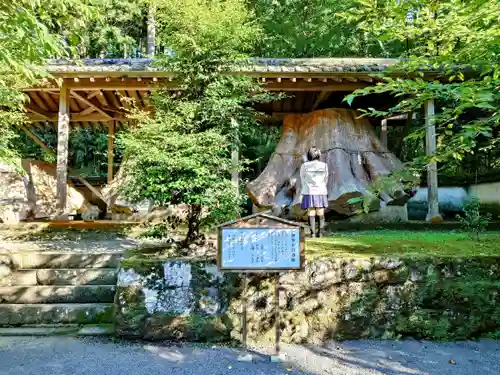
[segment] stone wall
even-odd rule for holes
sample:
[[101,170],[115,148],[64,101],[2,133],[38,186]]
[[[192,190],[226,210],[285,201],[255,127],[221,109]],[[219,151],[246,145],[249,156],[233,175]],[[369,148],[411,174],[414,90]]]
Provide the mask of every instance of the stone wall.
[[[435,339],[463,339],[500,333],[500,258],[455,259],[434,257],[425,259],[407,259],[385,258],[358,260],[333,259],[308,262],[304,272],[292,272],[281,275],[282,339],[287,342],[319,342],[334,338],[386,337],[391,338],[406,336]],[[221,274],[211,261],[174,260],[150,261],[128,259],[124,261],[119,277],[116,301],[116,326],[118,335],[152,340],[177,339],[216,341],[240,338],[242,302],[239,276],[234,274]],[[274,319],[274,285],[271,278],[265,275],[251,275],[248,297],[248,326],[250,339],[272,339]]]

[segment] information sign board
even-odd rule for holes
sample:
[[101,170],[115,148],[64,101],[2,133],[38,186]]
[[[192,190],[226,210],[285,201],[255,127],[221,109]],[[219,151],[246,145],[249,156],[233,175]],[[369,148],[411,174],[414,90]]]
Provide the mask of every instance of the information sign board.
[[223,227],[220,234],[219,267],[222,270],[245,270],[252,271],[256,270],[260,271],[297,270],[301,269],[301,249],[300,228],[258,227]]

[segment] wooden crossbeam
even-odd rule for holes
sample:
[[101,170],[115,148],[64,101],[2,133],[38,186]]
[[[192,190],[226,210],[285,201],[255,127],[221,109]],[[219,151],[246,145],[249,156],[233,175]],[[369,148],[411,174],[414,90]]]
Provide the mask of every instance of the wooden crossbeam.
[[79,116],[85,116],[90,114],[94,112],[95,112],[95,108],[92,106],[91,106],[86,109],[78,113]]
[[113,180],[114,176],[113,177],[114,165],[114,144],[115,140],[116,122],[114,121],[108,123],[108,150],[107,154],[108,158],[108,164],[107,179],[109,185]]
[[303,81],[294,83],[292,82],[282,82],[283,83],[271,82],[265,85],[265,89],[269,91],[335,91],[353,91],[357,89],[366,87],[369,85],[361,82],[353,83],[333,83],[321,84],[321,82],[309,82]]
[[[70,122],[83,122],[87,121],[92,122],[105,122],[110,121],[109,118],[98,113],[93,112],[89,114],[84,115],[78,114],[74,114],[70,115]],[[41,114],[33,113],[27,113],[26,116],[28,120],[35,122],[46,121],[53,122],[57,122],[57,115],[55,112],[52,117],[47,118],[47,117]],[[126,119],[125,114],[119,113],[115,113],[111,118],[113,120],[122,121]]]
[[90,99],[96,96],[101,94],[101,91],[100,90],[96,90],[91,92],[87,95],[87,99]]
[[37,92],[33,92],[29,95],[30,97],[31,102],[35,102],[36,105],[42,109],[46,111],[49,111],[49,107],[47,105],[43,100],[38,94]]
[[331,91],[321,91],[318,96],[315,102],[312,107],[312,111],[313,110],[317,109],[320,104],[328,99],[328,98],[331,94]]
[[70,91],[72,96],[76,99],[89,106],[94,108],[94,110],[104,116],[108,121],[113,119],[113,117],[108,114],[108,113],[101,109],[97,103],[93,102],[92,101],[85,98],[74,91]]
[[26,105],[25,108],[27,111],[40,117],[46,120],[52,121],[53,120],[57,120],[57,114],[54,115],[54,114],[44,110],[30,103],[31,104]]
[[[33,133],[24,125],[20,125],[21,129],[39,146],[45,151],[52,156],[56,157],[56,152],[49,147]],[[82,177],[81,177],[77,171],[71,168],[68,168],[72,176],[74,176],[93,193],[100,199],[105,203],[104,197],[102,195],[99,190],[98,190],[89,183]]]

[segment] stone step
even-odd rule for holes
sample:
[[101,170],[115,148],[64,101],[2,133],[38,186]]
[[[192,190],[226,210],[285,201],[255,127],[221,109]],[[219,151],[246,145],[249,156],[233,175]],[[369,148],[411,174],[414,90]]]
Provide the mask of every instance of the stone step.
[[117,269],[113,268],[87,269],[26,269],[13,271],[9,274],[3,277],[0,276],[0,286],[23,286],[46,285],[115,285],[117,278]]
[[88,336],[103,336],[112,335],[114,332],[114,326],[111,324],[83,325],[72,324],[70,325],[48,325],[32,326],[8,327],[0,328],[0,336],[44,336],[65,335]]
[[57,268],[61,269],[102,268],[118,268],[122,254],[120,253],[79,253],[57,252],[19,252],[13,253],[11,252],[5,253],[0,254],[1,262],[8,265],[14,269],[44,269],[48,268],[53,269]]
[[48,324],[93,324],[112,323],[113,319],[113,304],[109,303],[92,303],[78,304],[0,304],[0,327]]
[[116,287],[112,285],[102,285],[92,286],[86,285],[84,286],[6,286],[0,287],[0,302],[10,304],[68,303],[113,303]]

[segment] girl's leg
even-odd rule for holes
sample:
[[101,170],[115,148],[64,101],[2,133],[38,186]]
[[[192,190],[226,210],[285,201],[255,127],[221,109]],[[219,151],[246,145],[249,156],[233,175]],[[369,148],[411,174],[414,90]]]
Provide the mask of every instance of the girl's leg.
[[322,237],[323,235],[325,223],[324,210],[324,208],[318,208],[315,210],[317,217],[318,215],[319,227],[317,234],[317,237]]
[[308,217],[310,229],[310,233],[311,237],[314,237],[315,235],[315,222],[316,210],[315,208],[311,208],[309,209],[308,210]]

